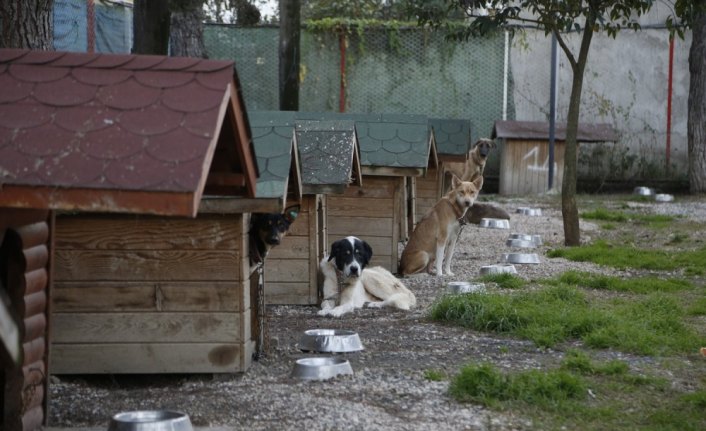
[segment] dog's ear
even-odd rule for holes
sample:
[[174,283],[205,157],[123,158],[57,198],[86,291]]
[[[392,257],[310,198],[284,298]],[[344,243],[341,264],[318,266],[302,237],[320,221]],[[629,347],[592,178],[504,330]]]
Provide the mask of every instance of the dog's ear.
[[478,191],[480,191],[482,187],[484,182],[484,178],[483,175],[478,175],[472,182],[476,187]]
[[452,174],[452,188],[454,189],[458,187],[462,182],[462,180],[454,174]]
[[367,242],[363,241],[362,240],[362,244],[364,253],[365,263],[364,261],[364,266],[368,264],[372,258],[373,254],[373,252],[372,248]]
[[284,212],[283,216],[287,222],[291,224],[297,217],[300,211],[300,205],[292,205],[294,206],[287,207]]
[[496,148],[497,145],[495,141],[491,139],[488,140],[488,141],[491,147],[492,148]]
[[335,259],[335,258],[339,252],[339,248],[340,246],[339,241],[336,241],[332,243],[331,248],[329,254],[328,261]]

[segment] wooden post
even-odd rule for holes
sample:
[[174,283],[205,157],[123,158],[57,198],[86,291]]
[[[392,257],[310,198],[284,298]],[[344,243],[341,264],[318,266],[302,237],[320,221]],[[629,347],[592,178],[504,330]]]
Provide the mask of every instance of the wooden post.
[[300,54],[300,35],[301,31],[300,26],[300,0],[280,0],[280,31],[279,52],[280,56],[279,73],[280,103],[280,110],[289,111],[297,111],[299,108],[299,76]]

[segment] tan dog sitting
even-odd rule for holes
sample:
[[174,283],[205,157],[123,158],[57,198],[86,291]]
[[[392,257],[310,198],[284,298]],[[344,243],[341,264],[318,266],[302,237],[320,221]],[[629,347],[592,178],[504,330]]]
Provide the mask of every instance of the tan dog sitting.
[[[454,275],[451,271],[451,261],[462,223],[466,223],[464,217],[466,212],[473,204],[483,184],[483,177],[479,176],[473,182],[467,181],[462,181],[454,175],[452,179],[452,190],[439,200],[435,205],[416,226],[402,254],[399,267],[399,275],[405,275],[414,274],[425,270],[430,273],[432,263],[435,262],[436,275],[441,276],[445,273],[450,276]],[[442,273],[442,262],[444,269]]]

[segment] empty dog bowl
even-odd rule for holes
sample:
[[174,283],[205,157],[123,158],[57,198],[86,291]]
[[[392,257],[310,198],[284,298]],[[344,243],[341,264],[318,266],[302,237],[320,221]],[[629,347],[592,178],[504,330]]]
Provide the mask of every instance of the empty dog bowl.
[[505,219],[482,218],[480,222],[480,227],[486,228],[505,229],[509,229],[509,221]]
[[653,194],[653,190],[648,187],[636,187],[634,190],[634,194],[635,194],[643,196],[649,196]]
[[516,239],[525,241],[529,241],[533,242],[536,246],[540,246],[543,244],[542,240],[541,235],[535,235],[525,234],[514,233],[510,234],[509,239]]
[[658,202],[670,202],[674,200],[674,196],[669,194],[656,194],[655,196],[655,200]]
[[153,411],[134,411],[118,413],[111,418],[107,431],[192,431],[193,429],[188,415],[180,412],[172,411],[155,410]]
[[470,293],[475,292],[479,292],[484,291],[485,285],[481,283],[473,283],[458,281],[460,282],[449,282],[447,285],[447,289],[448,293],[455,294]]
[[348,360],[338,357],[313,357],[309,358],[298,359],[295,364],[294,368],[292,372],[292,376],[300,379],[311,380],[324,380],[335,377],[339,375],[350,375],[354,373]]
[[540,216],[542,213],[541,208],[518,207],[516,212],[524,215],[533,216]]
[[536,243],[532,240],[520,239],[509,239],[505,242],[508,247],[519,248],[533,248],[537,247]]
[[357,333],[349,330],[329,329],[314,329],[305,331],[298,343],[298,348],[303,351],[339,353],[352,352],[363,350],[363,346]]
[[508,263],[519,264],[539,264],[539,256],[535,253],[508,253],[503,255],[503,261]]
[[494,264],[492,265],[482,266],[480,269],[480,274],[483,275],[496,274],[507,273],[516,274],[517,272],[515,267],[511,264]]

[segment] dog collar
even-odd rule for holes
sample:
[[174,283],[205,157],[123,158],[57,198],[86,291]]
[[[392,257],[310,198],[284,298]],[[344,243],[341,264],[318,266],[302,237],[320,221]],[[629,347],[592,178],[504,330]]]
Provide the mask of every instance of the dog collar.
[[457,220],[462,226],[466,224],[467,222],[465,216],[467,210],[463,211],[457,207],[456,202],[447,201],[457,216]]

